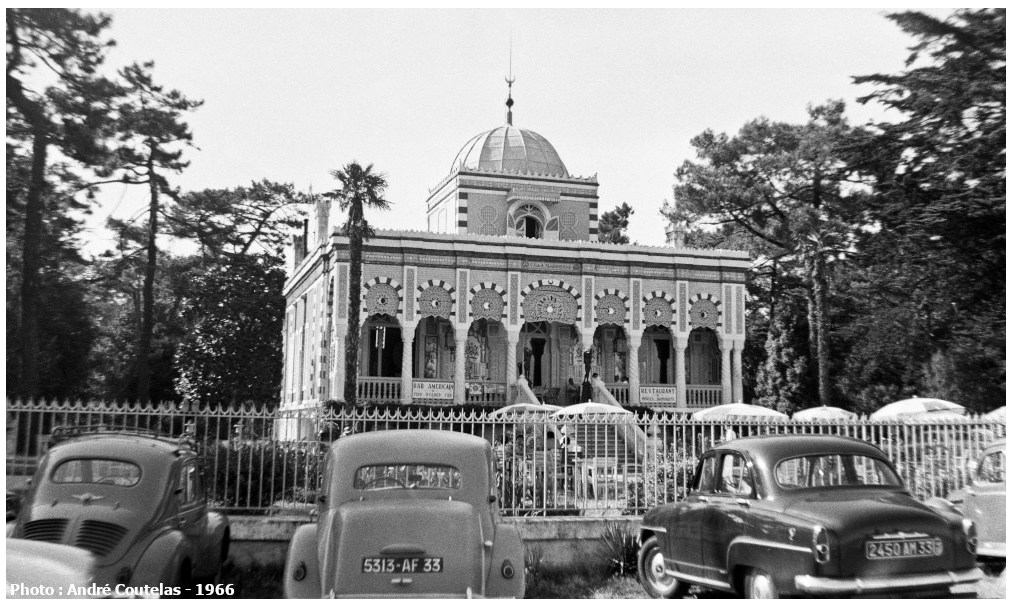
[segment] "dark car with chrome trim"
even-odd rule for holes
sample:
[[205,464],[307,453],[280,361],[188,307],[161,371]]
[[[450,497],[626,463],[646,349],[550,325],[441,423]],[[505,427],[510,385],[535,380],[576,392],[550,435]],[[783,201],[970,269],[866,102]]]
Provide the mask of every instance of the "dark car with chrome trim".
[[196,580],[215,578],[228,555],[230,534],[227,517],[207,508],[197,451],[189,438],[173,438],[142,431],[124,431],[95,426],[54,430],[49,451],[39,463],[11,537],[74,546],[94,554],[96,584],[156,590],[156,596],[175,596]]
[[689,493],[682,501],[657,506],[644,516],[640,532],[639,578],[647,593],[657,598],[683,595],[691,584],[754,598],[775,598],[779,596],[845,596],[861,594],[893,594],[944,595],[955,585],[977,582],[984,574],[975,566],[976,530],[972,522],[952,513],[930,507],[910,496],[889,459],[875,446],[855,439],[825,435],[777,435],[732,440],[706,452],[699,461]]
[[319,497],[319,522],[298,527],[290,543],[284,574],[283,588],[286,598],[398,598],[523,597],[525,588],[523,545],[517,527],[502,522],[496,495],[496,462],[490,443],[479,437],[437,430],[389,430],[342,437],[331,445],[324,461],[323,481]]

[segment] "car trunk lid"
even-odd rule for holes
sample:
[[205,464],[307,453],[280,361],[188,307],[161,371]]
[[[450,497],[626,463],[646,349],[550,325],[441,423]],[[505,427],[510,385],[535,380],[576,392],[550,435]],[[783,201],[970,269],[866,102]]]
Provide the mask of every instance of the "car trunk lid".
[[489,553],[484,551],[482,533],[475,509],[468,503],[450,500],[409,499],[405,500],[366,500],[342,505],[336,513],[330,543],[321,566],[323,594],[345,597],[367,596],[402,597],[435,596],[457,597],[482,595],[485,567],[482,563]]
[[954,549],[958,547],[948,521],[930,508],[898,491],[844,490],[825,490],[799,500],[787,508],[789,512],[811,518],[825,525],[837,535],[840,557],[845,575],[887,575],[952,569],[956,560]]

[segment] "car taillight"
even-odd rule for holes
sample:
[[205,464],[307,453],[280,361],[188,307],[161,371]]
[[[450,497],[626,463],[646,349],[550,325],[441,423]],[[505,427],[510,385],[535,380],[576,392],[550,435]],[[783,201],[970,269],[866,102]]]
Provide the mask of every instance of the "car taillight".
[[813,536],[813,555],[816,562],[820,564],[826,564],[830,559],[830,553],[829,534],[825,527],[820,526],[816,526]]
[[977,531],[975,525],[971,520],[964,518],[962,521],[962,527],[967,549],[971,554],[975,554],[977,549]]

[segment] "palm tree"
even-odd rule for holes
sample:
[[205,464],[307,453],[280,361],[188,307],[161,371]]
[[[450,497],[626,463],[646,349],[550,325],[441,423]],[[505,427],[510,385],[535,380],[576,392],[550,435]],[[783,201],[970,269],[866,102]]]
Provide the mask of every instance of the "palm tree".
[[364,168],[354,160],[340,169],[331,171],[331,175],[341,183],[341,188],[323,195],[336,202],[341,210],[347,212],[347,219],[343,227],[343,233],[349,238],[350,258],[349,312],[348,329],[345,346],[345,382],[344,399],[347,404],[355,406],[357,398],[357,374],[360,333],[360,318],[363,245],[374,233],[364,216],[364,207],[388,211],[391,202],[382,197],[388,183],[383,175],[372,171],[372,163]]

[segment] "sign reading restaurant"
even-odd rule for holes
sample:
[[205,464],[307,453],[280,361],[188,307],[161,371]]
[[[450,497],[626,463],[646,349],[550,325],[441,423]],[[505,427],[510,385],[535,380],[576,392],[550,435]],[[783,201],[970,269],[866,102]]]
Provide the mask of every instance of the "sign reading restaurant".
[[453,395],[454,387],[452,382],[446,381],[420,381],[413,381],[412,395],[414,399],[453,400]]
[[673,386],[651,386],[649,387],[642,387],[639,389],[640,397],[640,403],[644,405],[655,404],[674,404],[676,400],[677,387]]

